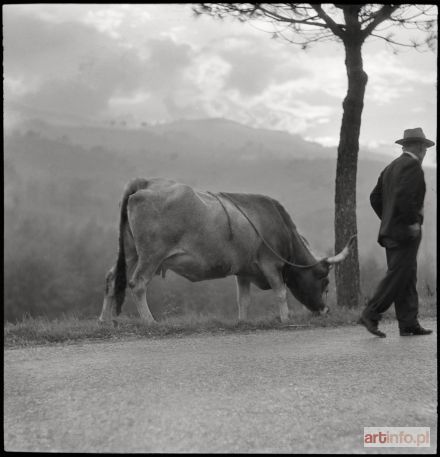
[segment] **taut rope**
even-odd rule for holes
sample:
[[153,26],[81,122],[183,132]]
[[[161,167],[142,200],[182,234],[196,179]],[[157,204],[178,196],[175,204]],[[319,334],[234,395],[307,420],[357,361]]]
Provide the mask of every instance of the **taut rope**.
[[233,236],[232,226],[230,216],[224,204],[220,198],[215,193],[207,191],[209,192],[206,193],[212,196],[216,199],[218,200],[224,211],[227,217],[229,230],[229,235],[228,239],[231,240],[232,240]]
[[[305,268],[303,269],[311,268],[319,264],[321,260],[309,265],[301,265],[293,263],[284,258],[274,250],[261,234],[258,229],[252,221],[244,211],[233,198],[229,195],[223,192],[219,192],[218,194],[225,198],[229,200],[248,221],[255,231],[258,236],[273,254],[278,258],[289,265],[298,268]],[[232,239],[232,230],[230,218],[228,213],[225,207],[220,198],[216,195],[210,192],[207,192],[219,200],[228,216],[228,221],[231,235],[229,239]]]

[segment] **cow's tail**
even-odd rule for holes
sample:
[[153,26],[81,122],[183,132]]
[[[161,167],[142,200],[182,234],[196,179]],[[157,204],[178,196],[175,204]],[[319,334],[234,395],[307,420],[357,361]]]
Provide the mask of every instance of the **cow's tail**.
[[114,295],[116,303],[116,315],[119,315],[125,298],[125,292],[127,284],[127,272],[125,256],[124,234],[128,220],[127,208],[129,197],[141,189],[148,187],[148,180],[139,178],[132,181],[127,185],[123,195],[120,210],[119,239],[119,251],[115,270],[114,287]]

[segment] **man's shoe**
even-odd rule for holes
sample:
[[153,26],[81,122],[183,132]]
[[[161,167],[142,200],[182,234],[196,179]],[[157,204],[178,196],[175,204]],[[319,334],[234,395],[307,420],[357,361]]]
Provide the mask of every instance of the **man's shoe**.
[[428,329],[425,329],[419,325],[416,326],[411,328],[401,329],[400,332],[400,336],[404,336],[423,335],[427,335],[432,333],[432,330]]
[[362,325],[371,333],[379,337],[384,338],[386,337],[386,334],[382,332],[378,329],[378,321],[373,320],[361,315],[358,321],[358,324]]

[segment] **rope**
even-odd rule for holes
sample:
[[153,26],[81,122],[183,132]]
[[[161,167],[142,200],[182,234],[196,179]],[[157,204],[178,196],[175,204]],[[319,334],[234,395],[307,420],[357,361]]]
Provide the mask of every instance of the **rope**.
[[[231,196],[223,192],[219,192],[219,195],[229,200],[238,210],[248,221],[255,231],[258,236],[272,253],[278,258],[289,265],[298,268],[305,268],[303,269],[311,268],[319,264],[322,261],[317,261],[316,263],[308,265],[301,265],[293,263],[284,258],[275,251],[265,239],[261,234],[255,225],[245,212],[244,212]],[[222,205],[226,212],[226,209],[222,203]],[[209,194],[213,195],[212,193]]]
[[220,198],[215,193],[207,191],[209,192],[206,193],[217,199],[221,205],[227,217],[229,230],[229,236],[228,240],[232,240],[233,238],[233,234],[230,216],[224,204]]

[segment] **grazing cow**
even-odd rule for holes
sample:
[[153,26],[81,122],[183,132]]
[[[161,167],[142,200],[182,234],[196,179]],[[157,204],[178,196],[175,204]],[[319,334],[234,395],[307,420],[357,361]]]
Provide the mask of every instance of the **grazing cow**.
[[124,192],[121,204],[119,239],[119,253],[116,265],[106,275],[106,289],[100,321],[111,321],[114,307],[118,316],[124,300],[127,283],[133,293],[139,314],[146,322],[155,322],[146,300],[146,287],[155,274],[163,274],[169,269],[193,282],[235,275],[237,282],[239,320],[246,320],[250,298],[250,283],[264,290],[273,289],[279,308],[281,322],[288,321],[287,293],[286,285],[297,299],[314,313],[325,313],[329,310],[321,298],[329,283],[327,276],[332,264],[342,261],[348,254],[351,240],[339,255],[318,260],[311,252],[306,241],[298,232],[288,213],[278,201],[263,195],[236,193],[213,193],[196,190],[187,185],[161,178],[145,179],[138,178],[129,182]]

